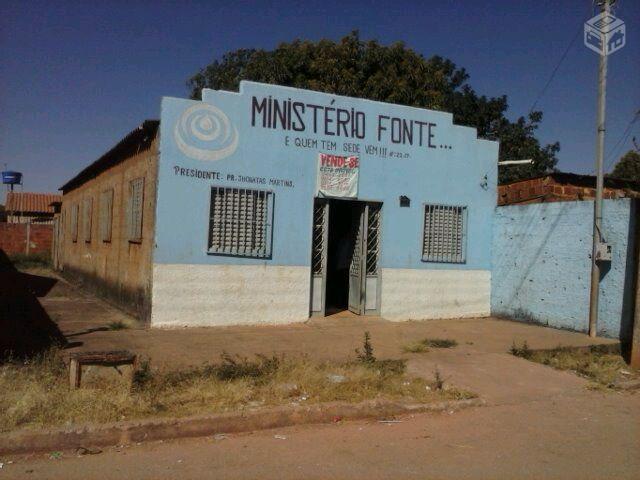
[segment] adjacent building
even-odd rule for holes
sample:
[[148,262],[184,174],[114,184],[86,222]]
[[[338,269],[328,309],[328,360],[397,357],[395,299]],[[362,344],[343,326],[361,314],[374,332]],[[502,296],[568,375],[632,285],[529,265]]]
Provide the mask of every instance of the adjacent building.
[[9,191],[6,196],[6,200],[4,208],[7,223],[27,223],[52,224],[55,212],[55,204],[62,200],[62,196],[57,194],[29,192],[19,192]]
[[160,122],[148,121],[63,186],[61,269],[84,280],[153,326],[178,326],[288,323],[347,310],[359,315],[380,315],[393,320],[485,316],[490,314],[492,224],[496,197],[498,143],[478,138],[474,128],[454,125],[452,114],[304,90],[242,81],[239,93],[203,89],[201,101],[172,98],[162,99]]
[[154,242],[154,226],[158,161],[158,120],[148,120],[124,137],[120,142],[62,186],[63,198],[61,213],[55,230],[54,265],[68,277],[82,283],[141,319],[149,319],[151,304],[151,259]]

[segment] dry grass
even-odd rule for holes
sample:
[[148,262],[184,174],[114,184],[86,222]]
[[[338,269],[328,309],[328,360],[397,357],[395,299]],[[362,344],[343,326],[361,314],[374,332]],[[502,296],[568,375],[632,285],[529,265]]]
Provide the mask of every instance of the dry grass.
[[406,399],[422,402],[467,398],[474,396],[466,392],[438,389],[436,383],[405,376],[403,361],[377,361],[366,363],[356,361],[346,364],[319,363],[306,358],[258,357],[255,361],[225,356],[219,363],[177,372],[156,372],[146,363],[136,372],[133,387],[122,381],[98,380],[79,390],[69,390],[67,371],[58,351],[53,350],[26,364],[6,364],[0,367],[0,412],[0,432],[27,426],[77,425],[90,422],[97,423],[156,416],[184,416],[286,404],[303,404],[333,401],[357,402],[373,398]]
[[561,370],[568,370],[593,381],[597,385],[615,389],[617,382],[636,378],[640,375],[629,368],[620,353],[614,353],[609,349],[596,346],[587,349],[583,348],[559,347],[549,350],[531,350],[525,342],[521,348],[514,344],[511,349],[511,353],[517,356]]
[[108,329],[114,331],[122,330],[130,328],[129,324],[119,320],[120,321],[114,321],[109,323],[107,326]]
[[21,254],[14,254],[9,257],[9,264],[18,269],[43,268],[49,268],[51,264],[50,253],[36,253],[31,255]]
[[428,352],[432,348],[450,348],[454,347],[458,345],[457,341],[452,339],[433,339],[427,338],[417,342],[405,346],[403,350],[408,353],[423,353]]

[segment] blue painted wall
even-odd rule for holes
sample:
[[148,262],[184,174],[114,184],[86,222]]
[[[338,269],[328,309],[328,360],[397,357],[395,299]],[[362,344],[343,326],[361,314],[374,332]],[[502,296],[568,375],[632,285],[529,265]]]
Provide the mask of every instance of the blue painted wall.
[[[593,201],[544,203],[519,206],[497,207],[494,223],[494,255],[492,275],[492,314],[525,320],[531,320],[552,326],[582,331],[588,330],[593,208]],[[613,248],[613,260],[601,279],[598,333],[610,337],[625,337],[629,333],[632,323],[632,287],[634,275],[633,257],[634,247],[633,233],[638,212],[630,199],[604,200],[603,211],[604,215],[603,234]]]
[[[382,267],[403,268],[490,269],[492,225],[496,194],[498,143],[477,139],[475,129],[453,125],[451,114],[296,89],[242,81],[240,93],[204,90],[202,102],[171,98],[163,98],[161,112],[161,135],[154,262],[168,264],[233,264],[310,265],[312,208],[315,191],[317,157],[319,152],[360,156],[359,199],[383,201],[381,263]],[[211,185],[270,189],[275,192],[273,246],[270,260],[207,255],[209,200]],[[467,260],[465,264],[436,264],[421,262],[423,202],[468,206]],[[252,97],[259,102],[269,98],[307,105],[295,124],[300,131],[263,127],[261,114],[252,122]],[[414,122],[413,146],[407,140],[396,143],[392,137],[392,118]],[[353,138],[352,125],[336,127],[337,109],[341,109],[343,121],[348,111],[351,118],[365,119],[364,128],[356,131],[361,138]],[[411,208],[399,208],[399,195],[411,197]],[[416,121],[423,124],[422,146],[419,142]],[[257,184],[241,176],[263,179],[265,184]],[[366,148],[378,148],[377,153],[367,153]],[[331,148],[322,141],[335,142],[335,148]],[[387,147],[387,155],[380,155],[380,149]],[[379,131],[379,121],[387,129]],[[314,129],[314,111],[318,115]]]

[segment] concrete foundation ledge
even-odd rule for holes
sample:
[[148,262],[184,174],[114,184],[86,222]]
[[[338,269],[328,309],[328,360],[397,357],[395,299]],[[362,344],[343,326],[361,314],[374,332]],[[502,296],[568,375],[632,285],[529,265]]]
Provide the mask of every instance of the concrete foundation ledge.
[[352,420],[370,418],[381,418],[412,413],[452,411],[485,404],[484,400],[477,398],[473,399],[446,401],[423,404],[410,403],[398,401],[375,400],[354,404],[338,402],[304,406],[285,406],[268,409],[254,410],[196,417],[151,419],[90,426],[74,429],[62,429],[24,430],[9,432],[0,436],[0,455],[30,453],[48,451],[71,450],[83,447],[122,445],[138,442],[214,435],[218,433],[238,433],[297,425],[331,423],[338,417],[343,420]]

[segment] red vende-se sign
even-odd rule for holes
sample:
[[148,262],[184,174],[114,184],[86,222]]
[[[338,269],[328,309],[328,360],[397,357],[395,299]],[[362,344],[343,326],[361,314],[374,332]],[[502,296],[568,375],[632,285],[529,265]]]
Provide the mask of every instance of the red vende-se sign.
[[318,160],[317,183],[317,194],[320,196],[350,198],[356,198],[358,191],[359,158],[355,156],[340,156],[320,153]]

